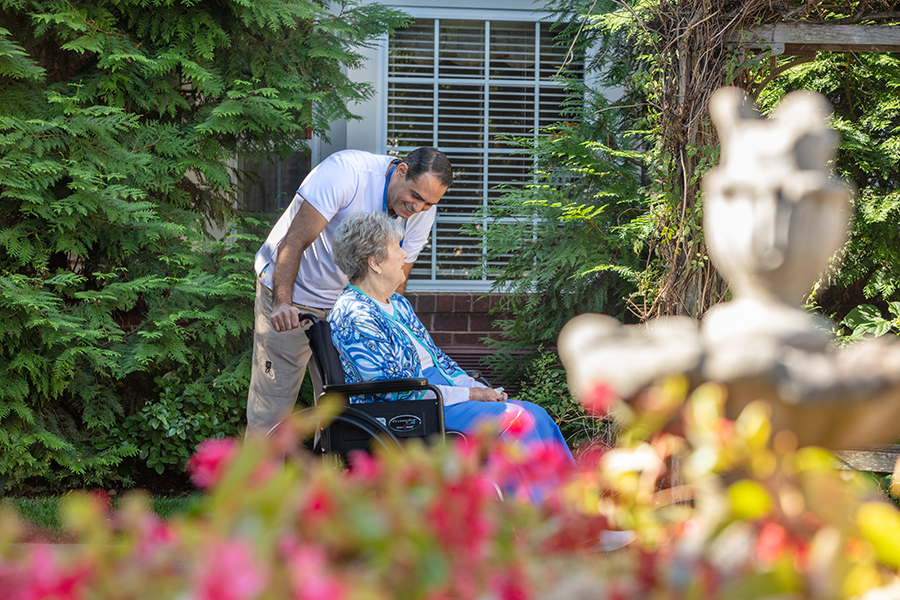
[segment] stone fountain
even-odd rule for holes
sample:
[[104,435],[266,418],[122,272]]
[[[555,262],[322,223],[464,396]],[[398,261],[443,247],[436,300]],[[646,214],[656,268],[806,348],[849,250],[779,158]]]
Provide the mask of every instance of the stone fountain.
[[893,441],[900,435],[900,339],[875,338],[841,350],[835,346],[830,323],[804,310],[801,304],[846,239],[852,188],[829,173],[828,163],[833,157],[839,136],[826,125],[830,106],[822,95],[797,91],[786,96],[771,119],[760,118],[738,88],[722,88],[710,100],[710,112],[722,143],[720,164],[703,181],[705,237],[713,263],[729,283],[735,300],[715,305],[698,324],[688,317],[659,318],[645,325],[627,326],[604,315],[582,315],[569,322],[560,335],[559,348],[575,396],[585,397],[601,382],[612,386],[626,403],[666,375],[684,374],[694,386],[707,381],[719,382],[727,388],[726,415],[734,419],[747,403],[761,398],[771,404],[773,429],[794,431],[801,445],[818,445],[837,450]]

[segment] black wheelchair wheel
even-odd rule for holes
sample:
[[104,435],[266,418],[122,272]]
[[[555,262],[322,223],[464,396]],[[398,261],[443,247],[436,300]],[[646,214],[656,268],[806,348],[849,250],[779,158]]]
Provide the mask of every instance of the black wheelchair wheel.
[[[312,437],[302,440],[297,447],[289,451],[289,456],[303,460],[308,460],[310,454],[331,459],[341,459],[344,465],[348,464],[348,457],[353,450],[363,450],[371,453],[377,450],[391,450],[400,449],[400,443],[396,436],[383,424],[371,416],[348,405],[326,428],[319,427]],[[277,436],[280,429],[289,426],[287,420],[279,423],[268,432],[267,437]],[[314,408],[307,408],[295,412],[294,417],[301,415],[310,416],[314,414]]]

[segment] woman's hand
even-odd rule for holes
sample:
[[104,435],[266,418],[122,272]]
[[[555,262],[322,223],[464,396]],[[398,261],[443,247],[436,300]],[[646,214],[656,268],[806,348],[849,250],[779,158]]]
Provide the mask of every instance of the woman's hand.
[[503,402],[509,398],[505,392],[498,392],[492,389],[480,387],[469,388],[469,401],[494,402]]

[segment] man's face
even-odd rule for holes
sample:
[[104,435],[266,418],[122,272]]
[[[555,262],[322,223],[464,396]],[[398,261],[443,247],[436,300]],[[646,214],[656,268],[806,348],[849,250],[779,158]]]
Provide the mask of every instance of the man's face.
[[396,167],[388,186],[388,204],[395,214],[404,219],[422,211],[426,211],[437,204],[447,190],[432,173],[424,173],[415,181],[407,177],[408,164],[402,163]]

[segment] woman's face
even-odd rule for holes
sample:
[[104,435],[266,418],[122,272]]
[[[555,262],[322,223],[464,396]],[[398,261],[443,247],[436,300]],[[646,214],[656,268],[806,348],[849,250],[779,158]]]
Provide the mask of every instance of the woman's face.
[[389,244],[386,249],[386,259],[377,265],[381,272],[378,276],[388,282],[393,283],[395,287],[400,285],[405,279],[405,274],[403,270],[407,254],[400,246],[400,242],[396,241]]

